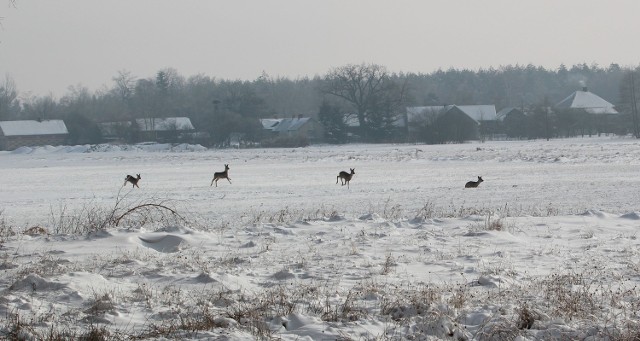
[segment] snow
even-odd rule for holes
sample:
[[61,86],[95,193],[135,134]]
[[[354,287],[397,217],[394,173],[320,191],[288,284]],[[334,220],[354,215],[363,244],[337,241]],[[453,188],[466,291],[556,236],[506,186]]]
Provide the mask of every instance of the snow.
[[[0,309],[0,335],[9,336],[14,315],[31,326],[20,331],[25,338],[47,335],[52,329],[77,335],[102,325],[115,337],[129,334],[143,338],[248,340],[268,337],[285,340],[387,339],[391,340],[492,339],[546,340],[551,339],[602,339],[638,335],[640,302],[639,193],[640,140],[604,137],[544,141],[509,141],[447,145],[371,145],[315,146],[291,149],[236,149],[208,150],[202,146],[158,144],[38,147],[0,153],[0,208],[1,250]],[[90,232],[69,232],[69,227],[91,224],[85,213],[118,207],[117,214],[145,203],[159,204],[160,219],[144,221],[145,215],[130,213],[116,225]],[[214,172],[222,171],[227,163],[232,184],[220,182],[217,188],[209,185]],[[356,168],[349,188],[336,183],[338,171]],[[141,174],[140,188],[123,187],[125,174]],[[464,183],[481,175],[485,181],[476,189],[464,189]],[[168,212],[169,207],[179,213],[178,218]]]

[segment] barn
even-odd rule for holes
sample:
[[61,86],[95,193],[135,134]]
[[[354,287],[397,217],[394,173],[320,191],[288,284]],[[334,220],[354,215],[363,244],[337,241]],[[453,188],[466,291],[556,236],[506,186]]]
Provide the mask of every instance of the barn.
[[61,145],[66,142],[68,135],[68,130],[63,120],[18,120],[16,121],[0,121],[0,150],[13,150],[23,146],[57,145]]

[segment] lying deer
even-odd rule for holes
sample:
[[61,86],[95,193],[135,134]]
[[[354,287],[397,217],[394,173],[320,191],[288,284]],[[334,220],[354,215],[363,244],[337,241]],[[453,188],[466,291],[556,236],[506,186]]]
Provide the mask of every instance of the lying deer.
[[341,171],[338,175],[336,180],[336,184],[338,183],[338,179],[340,179],[340,181],[343,187],[346,183],[349,189],[349,183],[352,177],[355,173],[355,172],[354,168],[350,168],[351,173],[345,172],[346,171]]
[[478,181],[470,181],[465,184],[465,188],[474,188],[478,187],[481,182],[483,182],[483,180],[479,175],[478,177]]
[[128,175],[125,177],[125,181],[123,185],[123,188],[129,181],[132,185],[132,187],[138,187],[139,189],[138,183],[141,178],[140,174],[137,174],[137,177],[134,177],[130,175]]
[[217,188],[217,181],[220,179],[227,179],[231,185],[230,177],[229,179],[228,172],[229,168],[228,164],[225,164],[225,170],[222,172],[215,172],[210,186],[212,186],[214,183],[215,182]]

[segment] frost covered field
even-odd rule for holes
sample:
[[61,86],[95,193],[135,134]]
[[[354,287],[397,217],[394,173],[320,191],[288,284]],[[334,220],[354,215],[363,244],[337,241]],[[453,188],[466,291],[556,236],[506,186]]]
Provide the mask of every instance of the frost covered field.
[[[234,340],[261,339],[304,340],[638,340],[640,336],[640,175],[640,140],[604,137],[547,141],[495,142],[454,145],[365,145],[321,146],[293,149],[210,150],[190,145],[90,146],[25,148],[0,154],[0,338],[31,339],[197,339]],[[356,171],[349,188],[336,183],[337,172],[352,168]],[[125,174],[141,174],[140,188],[123,187]],[[223,179],[210,186],[214,172],[223,170],[227,163],[232,184]],[[485,181],[476,189],[464,189],[464,183],[481,175]]]

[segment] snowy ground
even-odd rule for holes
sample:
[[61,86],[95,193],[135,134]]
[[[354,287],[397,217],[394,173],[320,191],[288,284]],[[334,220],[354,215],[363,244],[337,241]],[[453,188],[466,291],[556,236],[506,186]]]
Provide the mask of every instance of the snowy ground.
[[[94,332],[112,339],[154,338],[243,340],[263,338],[302,340],[558,339],[631,340],[640,336],[640,251],[637,237],[640,220],[640,141],[604,137],[547,141],[494,142],[453,145],[369,145],[317,146],[295,149],[211,150],[189,145],[91,146],[25,148],[0,154],[0,258],[0,337],[42,337],[53,334],[78,337]],[[338,171],[356,168],[349,188],[335,183]],[[221,179],[216,187],[209,186],[214,172],[223,170],[227,163],[232,184]],[[140,188],[122,187],[125,175],[141,173]],[[110,211],[123,218],[116,227],[113,219],[94,232]],[[464,183],[481,175],[485,181],[476,189],[464,189]],[[161,205],[155,210],[142,210],[145,204]]]

